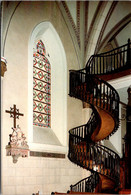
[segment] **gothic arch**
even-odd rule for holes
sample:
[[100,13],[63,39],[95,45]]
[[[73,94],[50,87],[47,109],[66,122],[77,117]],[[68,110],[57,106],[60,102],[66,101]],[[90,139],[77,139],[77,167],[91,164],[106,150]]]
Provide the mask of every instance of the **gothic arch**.
[[[65,52],[61,41],[56,31],[53,26],[50,22],[42,22],[39,24],[34,28],[30,37],[29,44],[29,69],[28,73],[29,83],[29,90],[28,88],[29,94],[28,108],[29,110],[29,126],[28,124],[29,130],[29,142],[34,144],[34,140],[33,135],[34,135],[33,124],[32,112],[33,108],[32,93],[33,95],[32,87],[33,79],[32,75],[33,71],[32,64],[33,60],[32,58],[34,43],[39,39],[41,39],[45,45],[46,49],[47,58],[49,59],[51,66],[51,128],[47,130],[45,127],[43,130],[43,132],[49,133],[49,140],[47,140],[43,143],[40,144],[46,145],[44,144],[52,145],[52,144],[61,146],[62,147],[66,147],[67,145],[67,127],[66,129],[67,121],[66,117],[67,109],[67,69]],[[53,138],[54,136],[54,140],[52,140]]]

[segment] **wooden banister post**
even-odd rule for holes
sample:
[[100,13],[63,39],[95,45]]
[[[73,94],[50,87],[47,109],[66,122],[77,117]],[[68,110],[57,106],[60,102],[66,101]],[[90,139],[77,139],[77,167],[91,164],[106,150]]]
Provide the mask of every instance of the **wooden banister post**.
[[131,52],[130,43],[130,39],[128,39],[127,53],[127,64],[130,68],[131,66]]

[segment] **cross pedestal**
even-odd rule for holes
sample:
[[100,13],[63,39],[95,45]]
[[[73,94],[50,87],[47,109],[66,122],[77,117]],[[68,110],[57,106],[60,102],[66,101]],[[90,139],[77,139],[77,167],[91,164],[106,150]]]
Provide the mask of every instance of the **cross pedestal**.
[[18,124],[16,129],[16,119],[19,119],[19,116],[23,116],[23,114],[21,113],[19,113],[19,109],[16,108],[16,105],[14,105],[12,109],[10,106],[10,111],[8,110],[6,110],[6,113],[9,113],[10,115],[14,120],[14,127],[12,128],[13,130],[12,134],[9,135],[9,138],[10,140],[7,146],[6,147],[6,155],[8,156],[12,156],[13,158],[13,162],[16,163],[18,159],[18,157],[28,157],[29,147],[27,144],[26,138],[23,132],[19,126]]

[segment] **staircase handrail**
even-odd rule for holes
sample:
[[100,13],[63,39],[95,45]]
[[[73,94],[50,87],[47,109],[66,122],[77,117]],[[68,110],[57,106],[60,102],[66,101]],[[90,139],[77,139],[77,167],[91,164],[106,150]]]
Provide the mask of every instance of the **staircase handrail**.
[[92,177],[92,173],[91,175],[87,177],[82,179],[78,182],[75,184],[70,186],[74,186],[73,187],[77,185],[83,181],[86,181],[84,180],[88,179]]
[[78,191],[77,190],[79,187],[79,191],[82,192],[82,189],[85,188],[85,192],[87,192],[86,188],[87,190],[87,188],[91,188],[89,185],[91,184],[89,182],[91,181],[92,177],[96,176],[94,177],[98,179],[97,180],[95,179],[94,183],[91,183],[92,187],[92,193],[99,181],[99,177],[98,173],[93,172],[92,174],[91,172],[91,175],[85,178],[84,178],[75,184],[70,186],[70,192]]
[[128,49],[128,47],[131,43],[126,43],[128,44],[125,44],[121,46],[118,47],[106,52],[95,54],[92,56],[98,56],[96,57],[100,56],[104,56],[106,54],[110,53],[114,51],[118,51],[117,50],[119,51],[122,47],[123,48],[127,46],[126,52]]
[[[102,79],[97,77],[98,76],[92,75],[91,74],[92,78],[94,78],[98,80],[102,83],[103,83],[108,86],[114,91],[115,91],[115,92],[119,98],[119,95],[117,91],[115,90],[116,89],[112,87],[109,83]],[[86,75],[86,73],[81,71],[86,70],[84,67],[84,69],[76,70],[70,70],[70,73],[74,72],[75,74],[75,72],[78,73],[85,75]],[[88,74],[88,76],[89,76],[89,75]],[[69,93],[69,95],[70,95],[70,94]]]
[[120,157],[116,152],[111,149],[110,149],[107,147],[103,145],[100,145],[96,143],[94,144],[99,148],[100,148],[104,151],[105,151],[110,155],[111,155],[110,152],[114,154],[119,160],[120,158]]
[[[108,148],[103,146],[103,147],[98,146],[96,143],[86,143],[85,147],[82,150],[83,138],[78,137],[80,138],[76,139],[74,135],[70,134],[69,138],[69,149],[68,158],[73,162],[81,167],[87,168],[88,170],[97,172],[98,173],[102,174],[110,178],[116,180],[119,184],[119,159],[120,161],[119,155]],[[96,168],[100,165],[99,169]],[[96,169],[93,168],[95,165]],[[109,171],[104,171],[107,169]],[[107,158],[107,162],[105,161]],[[88,160],[88,164],[87,162]]]
[[130,39],[128,39],[128,43],[117,48],[113,49],[109,51],[98,54],[95,54],[91,56],[87,62],[86,67],[85,65],[86,73],[89,74],[98,75],[105,74],[109,74],[114,72],[114,73],[119,71],[120,69],[123,70],[130,68],[131,68],[131,56],[130,58],[131,52],[131,44]]
[[[85,128],[91,128],[95,118],[96,122],[97,109],[95,109],[95,106],[100,108],[104,110],[114,118],[115,123],[114,128],[111,132],[115,132],[118,128],[119,124],[119,100],[120,102],[119,96],[116,90],[108,83],[95,75],[114,73],[120,70],[125,70],[130,67],[131,63],[130,52],[131,54],[131,44],[129,39],[127,44],[121,46],[110,51],[99,54],[92,55],[89,59],[84,69],[76,70],[70,70],[70,90],[69,95],[88,103],[88,104],[92,105],[93,111],[96,115],[92,114],[87,124],[81,125],[77,127],[73,128],[69,131],[69,149],[68,158],[73,162],[78,165],[91,171],[91,172],[95,172],[106,176],[115,180],[118,185],[119,181],[119,162],[120,158],[118,154],[112,150],[105,146],[96,143],[91,140],[91,136],[95,131],[96,126],[89,132],[85,133]],[[76,185],[81,182],[85,180],[83,179],[75,184]],[[114,64],[110,67],[107,66],[111,64],[109,63]],[[98,115],[98,126],[100,122]]]
[[[119,95],[117,91],[108,83],[100,78],[99,78],[96,76],[92,75],[88,75],[80,70],[81,71],[77,71],[73,70],[71,71],[70,72],[70,90],[69,95],[72,96],[73,96],[81,100],[90,104],[92,103],[90,98],[88,98],[84,96],[81,96],[84,94],[80,93],[82,94],[79,94],[80,89],[76,90],[79,86],[80,87],[85,84],[88,85],[88,83],[87,79],[90,79],[90,77],[92,82],[94,80],[96,86],[95,86],[93,90],[96,89],[96,92],[100,87],[101,92],[100,93],[103,91],[104,99],[105,102],[107,97],[108,97],[108,101],[113,101],[111,106],[115,106],[114,110],[113,107],[111,108],[110,113],[112,113],[116,118],[117,128],[119,124],[119,118],[118,120],[119,112]],[[97,103],[93,106],[101,107],[99,108],[104,109],[105,104],[101,104],[97,105],[98,101],[95,102]],[[109,92],[112,93],[113,97],[109,96]],[[98,97],[97,96],[97,100],[100,99],[101,97],[102,100],[103,96],[100,96],[100,98]],[[87,90],[86,88],[87,92],[90,91],[89,89]],[[105,90],[107,90],[107,94],[106,92]],[[107,111],[109,110],[107,109],[106,109]],[[94,91],[93,92],[94,94]]]
[[[93,105],[90,105],[92,109],[92,112],[90,117],[87,123],[73,128],[71,129],[70,129],[69,133],[73,135],[71,136],[77,137],[75,138],[80,138],[81,140],[82,142],[82,140],[87,142],[88,141],[86,140],[91,141],[91,139],[89,140],[90,137],[88,136],[92,136],[91,135],[94,131],[96,128],[95,122],[93,127],[92,125],[92,121],[97,121],[97,126],[99,123],[99,125],[101,124],[101,120],[99,115],[97,111],[94,107]],[[89,132],[88,128],[89,129],[91,129],[91,131]],[[77,130],[78,136],[76,133]],[[91,124],[91,128],[90,127]]]

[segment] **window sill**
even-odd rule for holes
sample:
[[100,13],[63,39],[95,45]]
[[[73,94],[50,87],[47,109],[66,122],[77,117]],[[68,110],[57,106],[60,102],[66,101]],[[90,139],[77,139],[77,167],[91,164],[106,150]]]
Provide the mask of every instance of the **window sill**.
[[33,143],[28,143],[30,151],[46,152],[51,153],[60,153],[67,154],[68,150],[68,147],[67,146],[63,146],[51,145],[47,144]]

